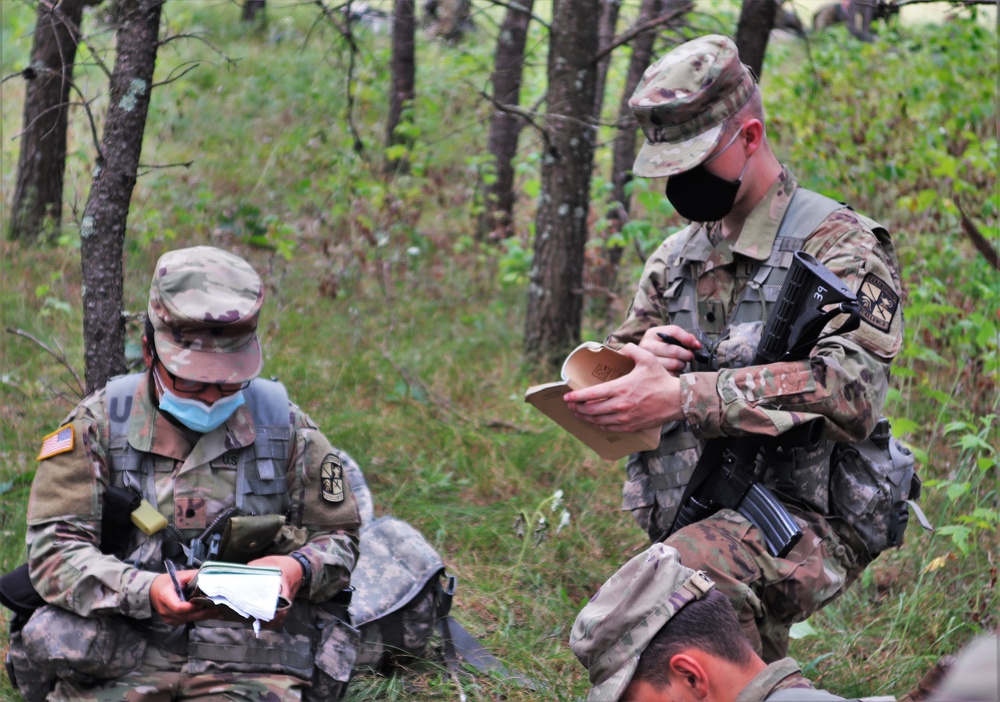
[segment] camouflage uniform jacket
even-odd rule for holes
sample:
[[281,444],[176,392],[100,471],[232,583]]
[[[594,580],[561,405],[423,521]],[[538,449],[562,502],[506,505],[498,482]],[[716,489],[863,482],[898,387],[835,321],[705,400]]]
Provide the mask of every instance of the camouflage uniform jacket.
[[[845,207],[835,211],[802,242],[802,249],[829,267],[852,291],[862,291],[862,324],[856,331],[821,340],[808,360],[749,366],[760,335],[760,323],[743,339],[727,325],[757,267],[768,259],[797,184],[790,170],[784,169],[763,200],[751,211],[738,235],[714,244],[707,227],[696,223],[669,237],[648,260],[626,321],[608,337],[607,344],[618,347],[630,342],[638,344],[647,328],[675,323],[669,305],[685,281],[671,278],[669,271],[685,265],[695,286],[696,310],[691,310],[699,329],[688,329],[710,346],[715,344],[719,370],[682,373],[681,398],[685,421],[665,425],[660,449],[635,456],[629,463],[624,505],[643,523],[642,510],[656,503],[668,511],[674,509],[706,438],[754,434],[776,436],[814,418],[822,418],[824,438],[833,441],[860,441],[868,436],[880,415],[888,389],[889,365],[903,343],[903,318],[899,305],[901,286],[894,249],[888,238],[874,234],[873,223]],[[685,469],[657,477],[657,467],[650,465],[668,453],[680,457]],[[812,500],[817,511],[826,514],[825,499]],[[644,524],[650,532],[660,532],[652,525]],[[668,436],[674,445],[665,448]]]
[[[63,422],[73,430],[72,448],[40,461],[33,484],[28,509],[29,568],[32,582],[45,601],[84,616],[118,614],[144,620],[152,615],[148,591],[157,573],[145,572],[99,550],[103,496],[110,479],[109,442],[110,426],[103,389],[82,401]],[[252,444],[256,435],[251,412],[243,405],[221,427],[201,436],[171,422],[153,406],[147,382],[140,382],[134,398],[128,441],[134,448],[153,455],[157,510],[188,539],[200,534],[217,516],[235,504],[235,469],[225,455]],[[335,452],[313,422],[296,406],[289,403],[292,437],[286,477],[290,506],[286,528],[313,568],[310,589],[299,596],[314,602],[327,601],[347,585],[356,560],[359,520],[357,503],[345,480],[343,501],[331,502],[321,498],[320,467]],[[288,553],[294,547],[275,549],[270,553]]]
[[799,666],[792,658],[784,658],[769,665],[754,678],[738,695],[735,702],[778,702],[783,700],[790,702],[832,702],[845,699],[815,688],[807,679],[801,675]]

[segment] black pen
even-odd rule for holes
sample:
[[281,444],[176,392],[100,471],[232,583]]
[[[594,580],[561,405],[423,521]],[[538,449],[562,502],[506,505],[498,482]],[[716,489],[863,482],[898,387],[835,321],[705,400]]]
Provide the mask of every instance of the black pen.
[[176,567],[170,559],[165,559],[164,562],[168,573],[170,577],[178,597],[183,602],[187,601],[182,588],[177,578],[177,574]]
[[[690,349],[694,355],[694,359],[700,363],[706,364],[710,363],[711,359],[710,355],[701,349],[696,350]],[[668,334],[660,332],[657,332],[657,336],[665,343],[686,348],[680,341]]]

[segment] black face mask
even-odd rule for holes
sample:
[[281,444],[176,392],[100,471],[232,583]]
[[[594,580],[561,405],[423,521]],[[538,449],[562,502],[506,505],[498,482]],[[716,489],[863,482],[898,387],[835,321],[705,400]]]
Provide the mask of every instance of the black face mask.
[[679,214],[689,220],[696,222],[715,222],[720,220],[731,212],[742,181],[742,176],[734,181],[727,180],[711,173],[702,164],[688,171],[669,177],[666,187],[666,196]]
[[731,212],[746,169],[749,163],[748,159],[736,180],[732,181],[724,179],[709,172],[705,166],[730,148],[742,132],[741,128],[723,149],[703,163],[688,171],[669,177],[666,188],[666,196],[679,214],[689,220],[696,222],[717,222]]

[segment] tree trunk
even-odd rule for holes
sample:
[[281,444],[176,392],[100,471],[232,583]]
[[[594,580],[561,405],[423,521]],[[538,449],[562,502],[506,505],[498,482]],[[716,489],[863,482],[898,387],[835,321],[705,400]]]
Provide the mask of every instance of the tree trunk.
[[63,0],[57,7],[55,0],[39,0],[30,66],[22,72],[27,82],[25,96],[18,171],[11,211],[10,239],[35,243],[44,232],[53,240],[61,224],[61,220],[67,136],[68,106],[75,56],[80,36],[80,24],[84,6],[89,3],[82,0]]
[[[599,49],[609,45],[614,38],[619,14],[621,8],[622,0],[601,0],[601,15],[598,33],[598,43]],[[597,76],[595,90],[595,98],[594,113],[595,120],[600,121],[601,111],[603,105],[607,75],[613,52],[610,52],[599,60],[597,64]]]
[[524,350],[528,357],[558,367],[564,355],[579,342],[583,304],[583,265],[589,207],[589,188],[594,155],[595,127],[588,122],[593,110],[596,81],[596,67],[593,59],[598,49],[598,25],[593,20],[600,12],[600,0],[554,0],[547,73],[548,85],[548,111],[545,123],[546,135],[541,175],[542,188],[537,216],[533,264],[530,276]]
[[83,280],[84,328],[87,393],[99,388],[111,377],[125,372],[123,302],[123,254],[125,231],[130,200],[136,180],[144,130],[147,117],[158,43],[159,26],[163,0],[129,0],[120,4],[121,14],[116,34],[116,58],[110,85],[110,96],[99,156],[81,226],[81,257]]
[[241,17],[242,22],[253,23],[264,26],[266,17],[266,0],[244,0]]
[[[627,73],[625,86],[620,99],[616,133],[613,143],[612,169],[611,176],[613,201],[608,215],[609,225],[609,234],[617,234],[628,220],[632,200],[626,192],[626,186],[633,176],[632,171],[636,153],[637,124],[629,107],[629,101],[644,73],[653,60],[652,52],[657,34],[655,30],[638,34],[631,42],[632,52]],[[652,0],[642,0],[636,25],[640,26],[663,14],[669,13],[678,18],[692,9],[691,0]],[[608,246],[606,250],[606,263],[597,273],[595,286],[604,293],[607,310],[614,295],[615,282],[623,250],[620,246]]]
[[[513,210],[515,202],[514,189],[514,169],[513,160],[516,153],[519,134],[523,124],[521,119],[507,111],[495,109],[491,120],[488,141],[488,151],[493,156],[495,181],[486,187],[485,211],[479,219],[478,237],[483,240],[492,232],[496,233],[493,238],[502,239],[512,235]],[[495,56],[495,66],[492,78],[495,101],[501,105],[518,106],[522,77],[525,46],[534,0],[519,0],[518,6],[509,5],[500,31]]]
[[473,27],[471,16],[472,9],[470,0],[436,0],[432,3],[427,4],[433,6],[433,23],[429,31],[430,36],[440,38],[450,44],[457,44],[463,39],[466,32]]
[[871,27],[874,17],[876,0],[849,0],[846,21],[849,32],[856,38],[862,41],[869,42],[872,40],[872,34]]
[[778,5],[775,0],[743,0],[735,41],[738,48],[741,61],[748,66],[758,79],[760,78],[770,32],[773,28]]
[[[388,147],[401,146],[410,146],[411,140],[407,137],[396,132],[401,122],[404,108],[415,97],[415,17],[413,0],[395,0],[392,36],[392,51],[391,64],[392,86],[386,140]],[[408,168],[408,158],[391,155],[386,160],[386,172],[406,172]]]

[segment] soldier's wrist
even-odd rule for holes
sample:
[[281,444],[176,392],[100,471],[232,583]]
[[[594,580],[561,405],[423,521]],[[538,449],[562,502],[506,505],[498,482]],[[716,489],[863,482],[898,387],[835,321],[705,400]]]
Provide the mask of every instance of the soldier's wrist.
[[300,586],[300,591],[308,591],[310,587],[312,579],[312,567],[311,563],[306,555],[300,551],[296,551],[288,555],[299,563],[302,569],[302,578]]

